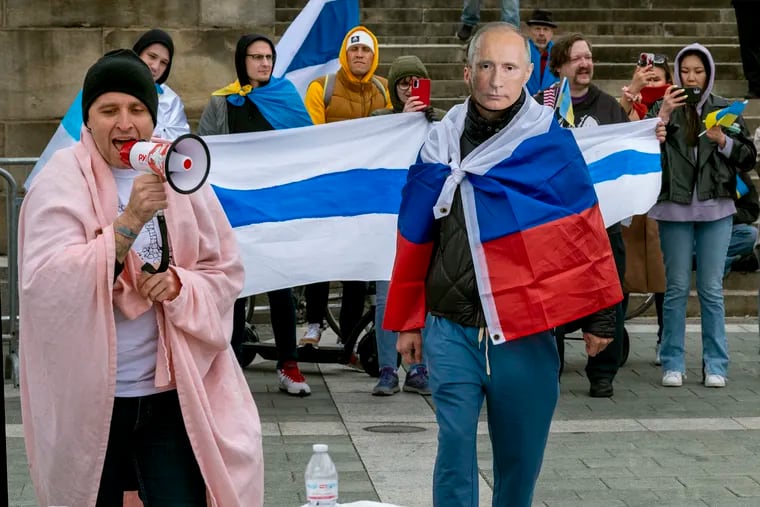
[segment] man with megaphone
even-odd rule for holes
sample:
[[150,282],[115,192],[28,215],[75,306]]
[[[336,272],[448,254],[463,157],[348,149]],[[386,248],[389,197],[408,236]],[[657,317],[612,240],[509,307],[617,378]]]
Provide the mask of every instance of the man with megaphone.
[[[311,119],[296,88],[288,79],[272,77],[276,54],[275,47],[271,40],[263,35],[249,34],[242,36],[238,41],[234,58],[237,80],[225,87],[214,92],[200,119],[198,134],[209,135],[265,131],[300,127],[312,125]],[[280,390],[292,396],[308,396],[312,392],[297,364],[296,315],[291,289],[286,288],[267,292],[278,359],[276,368]],[[232,345],[236,353],[241,353],[245,335],[246,298],[241,298],[235,303]]]
[[[263,505],[263,467],[260,420],[251,392],[230,348],[233,304],[243,285],[243,271],[234,234],[210,186],[197,182],[185,193],[169,190],[164,178],[173,152],[178,155],[180,174],[189,165],[209,165],[193,152],[175,143],[163,153],[161,143],[145,143],[155,128],[158,100],[150,70],[131,49],[108,52],[88,70],[83,87],[81,141],[57,152],[32,184],[22,206],[19,225],[20,349],[21,397],[26,449],[38,504],[82,506],[121,505],[125,492],[136,490],[146,505],[206,506],[209,497],[222,506]],[[157,173],[132,170],[131,154],[148,144],[147,160],[158,168]],[[155,263],[167,256],[168,270],[155,270]],[[162,220],[167,234],[158,234]],[[164,220],[155,216],[166,209]]]

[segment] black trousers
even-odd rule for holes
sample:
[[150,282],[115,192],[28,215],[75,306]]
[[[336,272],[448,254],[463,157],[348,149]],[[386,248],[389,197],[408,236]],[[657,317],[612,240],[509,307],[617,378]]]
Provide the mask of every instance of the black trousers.
[[[595,356],[588,358],[585,370],[590,383],[603,378],[613,380],[619,368],[622,357],[624,334],[624,324],[625,316],[623,302],[615,305],[616,318],[615,333],[613,340],[604,350]],[[625,275],[625,247],[622,237],[621,226],[617,224],[607,229],[609,239],[621,285]],[[562,372],[564,361],[564,344],[565,328],[561,326],[554,330],[561,362],[560,374]]]
[[744,73],[748,83],[748,90],[760,96],[760,31],[758,28],[758,21],[760,21],[760,1],[754,0],[733,0],[733,4],[737,21],[737,27],[740,46],[740,50]]
[[[367,292],[367,282],[361,281],[342,281],[343,289],[339,323],[341,338],[345,340],[358,323],[363,313],[365,300]],[[322,324],[324,317],[329,295],[329,282],[320,282],[306,286],[305,293],[307,317],[308,323],[317,323]]]
[[[297,360],[296,326],[296,319],[295,306],[290,288],[274,290],[267,293],[270,309],[270,316],[278,358],[277,367],[280,368],[284,362]],[[233,330],[231,342],[232,347],[236,354],[240,353],[242,344],[245,339],[246,310],[245,310],[247,298],[241,298],[235,301],[233,317]]]
[[97,500],[96,507],[122,507],[124,491],[136,490],[145,507],[206,507],[206,487],[188,438],[176,390],[152,395],[132,398],[115,398],[108,443]]

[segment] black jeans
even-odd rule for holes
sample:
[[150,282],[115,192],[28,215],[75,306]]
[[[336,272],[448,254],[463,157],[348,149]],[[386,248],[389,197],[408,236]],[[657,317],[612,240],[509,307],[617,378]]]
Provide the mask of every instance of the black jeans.
[[[364,305],[367,292],[367,282],[361,281],[342,281],[343,289],[339,325],[342,339],[346,340],[361,319],[364,309]],[[319,282],[306,286],[305,295],[307,310],[307,323],[317,323],[322,324],[324,317],[329,295],[329,282]]]
[[124,491],[137,490],[145,507],[206,507],[206,487],[188,438],[176,390],[152,395],[132,398],[115,398],[108,443],[97,501],[97,507],[122,507]]
[[[297,361],[296,326],[296,319],[295,306],[290,288],[286,288],[267,292],[270,310],[270,316],[277,353],[277,368],[281,367],[285,361]],[[246,310],[245,309],[247,298],[241,298],[235,301],[233,316],[233,330],[231,344],[236,355],[240,353],[242,345],[245,339]]]
[[[622,356],[624,335],[624,323],[625,315],[622,302],[615,305],[616,317],[615,335],[612,342],[601,352],[595,356],[588,358],[585,370],[588,379],[592,382],[603,378],[613,380],[619,368]],[[607,229],[608,235],[620,282],[622,286],[625,275],[626,254],[620,224],[615,224]]]

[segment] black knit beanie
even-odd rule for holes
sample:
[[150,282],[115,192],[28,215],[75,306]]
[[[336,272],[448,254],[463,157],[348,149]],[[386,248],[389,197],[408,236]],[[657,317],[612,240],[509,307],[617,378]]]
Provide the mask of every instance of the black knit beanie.
[[253,43],[260,40],[265,41],[271,48],[273,57],[272,60],[273,67],[276,60],[276,51],[273,42],[266,36],[258,34],[248,34],[241,37],[237,44],[235,56],[235,66],[237,77],[241,87],[250,84],[250,79],[248,76],[246,68],[246,56],[248,47]]
[[141,36],[133,46],[133,50],[138,56],[149,46],[155,43],[159,43],[166,47],[169,53],[169,63],[161,76],[156,81],[156,83],[161,84],[165,82],[168,79],[173,59],[174,50],[173,41],[168,33],[159,29],[152,29]]
[[134,51],[127,49],[117,49],[107,53],[89,68],[84,80],[82,92],[82,107],[83,123],[87,124],[89,110],[93,103],[100,95],[110,92],[120,92],[128,94],[140,100],[148,110],[155,126],[157,118],[158,100],[156,88],[149,68],[137,55]]

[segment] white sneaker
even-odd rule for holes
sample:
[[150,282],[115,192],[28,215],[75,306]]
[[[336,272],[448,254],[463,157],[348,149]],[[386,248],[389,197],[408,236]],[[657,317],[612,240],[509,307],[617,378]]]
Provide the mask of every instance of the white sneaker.
[[295,361],[287,361],[282,366],[282,368],[277,370],[280,391],[286,392],[290,395],[303,397],[311,394],[310,388]]
[[322,332],[320,324],[314,323],[309,323],[308,327],[306,332],[299,342],[299,345],[302,346],[310,345],[314,347],[317,347],[321,338],[321,334]]
[[682,386],[684,377],[686,379],[686,375],[680,372],[676,371],[667,371],[662,379],[662,385],[666,387],[678,387]]
[[655,359],[654,364],[657,366],[661,366],[661,361],[660,350],[661,348],[659,342],[657,345],[656,343]]
[[724,376],[715,374],[707,374],[704,382],[704,386],[706,387],[721,388],[726,386],[726,379]]

